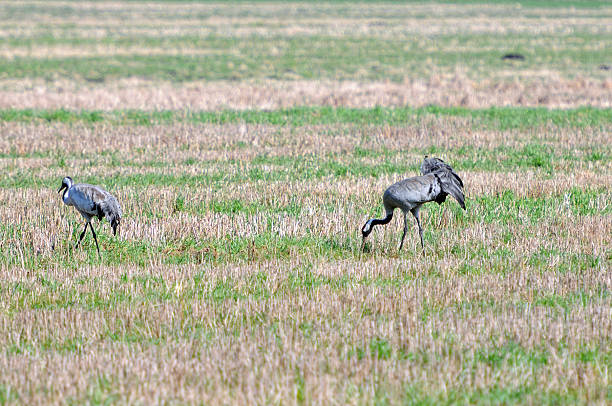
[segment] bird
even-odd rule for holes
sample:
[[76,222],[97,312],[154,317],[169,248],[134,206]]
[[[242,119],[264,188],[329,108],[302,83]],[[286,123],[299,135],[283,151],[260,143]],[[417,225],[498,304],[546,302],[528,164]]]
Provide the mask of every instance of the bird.
[[383,195],[383,203],[385,211],[385,218],[381,219],[374,218],[367,221],[362,228],[362,251],[365,245],[365,241],[375,225],[382,225],[387,224],[391,221],[395,209],[400,208],[404,214],[404,228],[399,248],[401,252],[408,227],[408,211],[414,216],[418,227],[421,245],[424,253],[423,232],[419,215],[420,209],[423,204],[434,201],[441,205],[449,194],[455,198],[463,209],[466,210],[462,181],[454,172],[442,168],[430,173],[405,179],[388,187]]
[[89,226],[93,235],[99,257],[101,257],[96,234],[91,223],[92,217],[97,217],[100,221],[105,217],[110,223],[113,231],[113,235],[116,235],[122,216],[122,210],[116,198],[108,192],[99,186],[80,183],[75,184],[71,177],[66,176],[62,181],[62,185],[58,190],[59,194],[63,189],[62,199],[64,203],[69,206],[74,206],[79,213],[85,218],[86,222],[83,230],[75,247],[76,250],[84,237],[87,230],[87,226]]

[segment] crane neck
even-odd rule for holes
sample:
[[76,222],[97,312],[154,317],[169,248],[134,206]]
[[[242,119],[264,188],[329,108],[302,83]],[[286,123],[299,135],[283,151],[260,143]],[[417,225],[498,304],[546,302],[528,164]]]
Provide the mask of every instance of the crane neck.
[[62,199],[67,205],[67,201],[69,197],[69,191],[70,187],[68,187],[64,189],[62,193]]
[[373,226],[381,224],[386,224],[390,222],[393,216],[393,211],[387,211],[387,216],[383,219],[378,219],[374,218],[367,221],[364,225],[362,229],[362,234],[363,238],[366,238],[371,232],[373,228]]
[[377,219],[375,218],[371,220],[371,226],[378,225],[383,225],[388,224],[391,220],[393,216],[393,212],[391,211],[392,212],[388,212],[386,217],[382,219]]

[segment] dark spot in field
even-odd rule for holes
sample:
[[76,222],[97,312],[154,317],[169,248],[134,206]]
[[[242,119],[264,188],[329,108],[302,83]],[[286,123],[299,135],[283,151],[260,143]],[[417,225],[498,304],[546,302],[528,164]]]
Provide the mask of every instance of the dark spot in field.
[[525,56],[521,54],[517,53],[507,53],[503,55],[501,59],[504,60],[514,60],[523,61],[525,60]]
[[85,79],[87,82],[94,83],[104,83],[105,81],[105,77],[103,76],[97,76],[95,77],[85,77]]
[[599,66],[600,71],[601,70],[604,70],[609,71],[607,70],[612,70],[612,65],[603,64]]
[[549,103],[550,99],[549,95],[543,95],[539,97],[538,98],[538,104],[545,104]]

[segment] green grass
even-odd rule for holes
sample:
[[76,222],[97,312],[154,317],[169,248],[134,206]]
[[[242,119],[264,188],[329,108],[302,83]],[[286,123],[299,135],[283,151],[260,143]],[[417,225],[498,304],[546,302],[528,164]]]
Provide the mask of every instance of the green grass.
[[[173,167],[172,163],[151,159],[134,165],[129,156],[113,155],[110,159],[102,158],[102,154],[73,155],[59,156],[54,152],[30,154],[24,157],[43,156],[53,157],[55,162],[48,165],[48,169],[57,168],[68,174],[73,171],[67,165],[76,158],[85,161],[88,167],[102,168],[134,168],[146,170],[142,173],[109,176],[95,175],[75,177],[76,182],[100,184],[108,188],[138,188],[173,185],[177,187],[219,187],[230,184],[271,182],[313,181],[330,178],[339,179],[375,178],[397,174],[408,177],[417,175],[421,157],[426,154],[446,156],[457,171],[486,171],[494,173],[505,173],[530,170],[535,171],[541,178],[551,178],[560,169],[586,168],[594,164],[604,167],[612,161],[612,152],[604,147],[598,149],[594,146],[561,150],[542,144],[533,143],[518,148],[498,147],[487,150],[464,147],[454,149],[422,148],[389,152],[368,149],[382,158],[373,161],[371,156],[364,157],[363,148],[354,154],[328,154],[320,156],[257,156],[250,162],[208,160],[190,164],[201,169],[194,174],[168,174],[168,169]],[[39,175],[36,171],[22,169],[9,161],[23,155],[9,153],[0,158],[10,162],[4,169],[9,176],[0,179],[0,187],[13,189],[34,188],[58,188],[62,176]],[[217,212],[253,212],[258,207],[235,201],[220,201],[213,204],[210,208]],[[201,212],[207,208],[197,208],[183,201],[184,197],[178,195],[175,199],[175,211]],[[297,212],[297,207],[280,207],[272,211]],[[574,198],[582,192],[576,190]],[[407,161],[406,157],[415,157]]]
[[[194,302],[205,302],[212,306],[253,301],[274,301],[297,295],[315,296],[319,291],[330,291],[340,295],[348,289],[372,289],[384,295],[394,295],[423,279],[418,270],[408,273],[401,269],[385,278],[357,277],[346,275],[330,277],[316,273],[312,263],[286,273],[272,287],[265,282],[271,275],[261,272],[234,278],[213,278],[209,268],[178,284],[165,276],[152,276],[145,271],[135,275],[122,274],[118,282],[113,282],[111,293],[102,293],[99,287],[105,283],[95,278],[89,278],[76,285],[65,281],[46,279],[41,276],[34,282],[0,286],[0,293],[12,292],[4,307],[10,313],[25,309],[56,311],[64,309],[76,309],[88,311],[107,311],[118,308],[126,309],[145,305],[160,306],[177,302],[187,307]],[[566,318],[577,309],[609,304],[610,292],[570,292],[564,295],[553,294],[548,290],[534,292],[532,300],[511,303],[506,299],[493,300],[483,291],[481,301],[453,301],[443,306],[423,301],[416,310],[423,323],[453,313],[461,320],[490,312],[525,311],[533,309]],[[511,339],[490,337],[489,347],[478,350],[464,361],[485,363],[494,368],[510,367],[522,364],[547,365],[549,353],[543,349],[527,350]],[[36,343],[21,338],[4,349],[10,353],[30,353],[50,351],[80,352],[88,340],[76,335],[59,342],[46,340]],[[414,354],[407,354],[400,348],[391,348],[388,340],[374,339],[368,345],[370,351],[354,349],[344,356],[362,358],[366,355],[386,359],[414,359]],[[151,343],[151,335],[139,330],[139,321],[146,325],[146,319],[136,319],[131,326],[111,325],[100,335],[106,335],[114,341],[128,341],[132,343]],[[206,336],[212,333],[192,319],[193,326],[171,326],[159,332],[156,338],[157,344],[170,338],[194,334]],[[581,348],[571,357],[584,363],[595,363],[612,359],[612,354],[608,349],[590,346]],[[305,320],[300,328],[305,336],[312,334],[312,324]],[[260,324],[256,318],[238,319],[234,323]],[[363,306],[360,310],[364,316],[373,315],[373,309]],[[227,326],[231,329],[239,326]]]
[[[135,22],[134,32],[119,30],[108,24],[108,13],[105,9],[73,7],[70,3],[61,5],[29,4],[6,4],[1,7],[10,28],[41,17],[54,16],[61,21],[52,24],[40,23],[33,30],[0,36],[6,46],[35,54],[37,49],[77,47],[90,51],[98,47],[138,49],[141,53],[101,55],[88,53],[83,56],[18,56],[0,59],[0,79],[38,78],[50,81],[65,79],[81,82],[111,83],[123,78],[142,78],[175,82],[227,80],[231,81],[277,79],[385,81],[402,82],[407,79],[430,78],[432,74],[451,74],[461,71],[473,79],[493,78],[507,80],[509,71],[513,77],[534,77],[534,72],[551,71],[570,78],[589,76],[605,80],[607,72],[599,70],[599,65],[610,63],[611,54],[604,24],[609,8],[601,15],[588,15],[594,23],[587,28],[568,20],[569,32],[555,26],[536,35],[522,28],[502,33],[472,31],[468,29],[442,34],[398,30],[398,35],[389,36],[375,32],[339,35],[327,34],[331,24],[322,21],[322,33],[288,33],[284,31],[286,18],[294,19],[298,24],[309,25],[312,19],[333,18],[370,18],[397,27],[406,19],[431,18],[430,14],[407,9],[390,12],[384,6],[361,9],[348,1],[333,1],[321,6],[312,2],[296,3],[295,7],[262,8],[220,7],[196,10],[190,15],[175,12],[161,13],[151,10],[143,12],[143,19]],[[512,6],[510,11],[506,8],[466,9],[456,15],[466,18],[504,17],[510,12],[518,18],[538,20],[544,16],[570,20],[574,8],[603,8],[606,0],[582,0],[553,2],[497,0],[494,4]],[[206,20],[220,16],[234,19],[227,31],[214,26],[201,35],[188,31],[167,35],[160,32],[159,24],[149,22],[148,18],[164,20],[163,26],[177,25],[186,19],[206,27]],[[507,52],[520,52],[527,58],[519,63],[509,63],[500,59]],[[270,34],[232,35],[233,29],[268,29]],[[100,24],[75,24],[60,18],[100,19]],[[443,0],[439,12],[441,18],[454,16],[451,8],[445,10]],[[115,10],[118,19],[132,16],[129,9]],[[478,0],[462,0],[458,4],[483,4]],[[91,35],[97,28],[103,29],[103,35]],[[245,17],[260,19],[253,22],[241,22]],[[175,49],[185,49],[185,54],[174,55]],[[155,48],[161,53],[146,54]]]
[[[605,315],[612,298],[609,284],[611,192],[604,186],[612,164],[612,147],[604,141],[612,129],[612,109],[584,107],[561,109],[498,107],[475,109],[433,106],[360,108],[303,106],[278,110],[162,111],[130,110],[0,109],[0,123],[7,138],[0,146],[0,258],[2,302],[0,348],[7,372],[0,383],[0,402],[94,404],[164,402],[239,403],[246,392],[251,403],[316,403],[322,393],[339,404],[490,405],[611,403],[608,372],[612,355]],[[269,79],[387,81],[439,77],[444,81],[485,80],[539,82],[540,74],[598,80],[608,76],[596,66],[610,62],[605,3],[597,0],[550,2],[497,0],[492,3],[509,7],[439,7],[442,17],[517,17],[537,25],[541,19],[592,19],[592,27],[559,24],[569,32],[487,34],[427,35],[401,31],[397,37],[382,38],[386,23],[397,29],[406,18],[423,19],[428,15],[391,14],[384,3],[362,16],[352,2],[337,0],[330,9],[304,1],[276,8],[215,6],[166,15],[132,2],[145,18],[139,27],[109,27],[104,19],[128,17],[129,8],[83,7],[76,2],[1,5],[5,32],[24,32],[23,36],[0,35],[6,48],[32,51],[134,46],[162,54],[109,57],[6,58],[0,61],[0,80],[60,84],[66,79],[101,88],[125,77],[173,81],[226,80],[259,85]],[[432,202],[422,208],[425,248],[423,256],[412,217],[402,252],[398,251],[403,215],[397,210],[391,224],[375,228],[362,252],[360,227],[367,218],[382,216],[381,196],[389,180],[416,175],[423,154],[444,157],[466,181],[466,212],[451,197],[442,207]],[[111,235],[107,222],[94,221],[102,254],[99,259],[91,233],[74,249],[84,221],[74,209],[63,206],[56,191],[64,173],[79,182],[100,184],[119,196],[125,211],[118,238]],[[372,35],[281,35],[286,19],[319,21],[329,29],[337,17],[371,20]],[[159,26],[229,17],[226,34],[157,35]],[[50,137],[24,146],[19,132],[36,131],[46,126]],[[80,131],[109,140],[105,151],[86,145]],[[78,23],[34,23],[38,16],[84,18]],[[498,56],[509,50],[527,55],[524,63],[504,63]],[[182,47],[214,53],[195,56],[162,55]],[[228,124],[250,124],[247,137]],[[277,30],[270,35],[250,35],[254,28]],[[247,140],[254,133],[264,139],[253,146]],[[602,8],[601,14],[568,8]],[[235,27],[248,30],[245,36],[233,35]],[[458,4],[485,4],[478,0],[459,0]],[[143,136],[151,135],[150,145],[141,145]]]
[[[20,47],[69,45],[67,46],[93,46],[99,43],[114,46],[160,47],[166,49],[185,46],[211,50],[211,55],[131,55],[56,57],[51,58],[23,56],[0,60],[0,78],[42,78],[50,80],[65,78],[102,82],[134,77],[177,82],[226,80],[271,79],[287,80],[308,79],[358,80],[362,81],[383,80],[401,82],[408,77],[428,77],[433,69],[451,72],[456,68],[464,69],[472,76],[491,77],[512,69],[517,75],[545,67],[571,76],[582,74],[602,75],[597,66],[609,62],[611,54],[604,46],[584,47],[584,43],[605,43],[605,36],[585,33],[577,33],[585,42],[578,41],[573,37],[559,35],[540,36],[535,40],[523,35],[482,35],[446,36],[429,38],[421,37],[416,41],[405,38],[393,39],[369,37],[342,38],[326,36],[282,37],[256,37],[240,38],[211,36],[207,37],[151,38],[109,37],[97,40],[73,38],[68,32],[66,38],[44,35],[39,37],[13,39],[13,46]],[[525,61],[512,65],[501,59],[502,54],[511,51],[518,51],[526,55]],[[468,49],[456,50],[456,40]],[[229,48],[238,52],[228,52]]]
[[[520,5],[526,7],[592,7],[601,7],[610,5],[607,0],[571,0],[553,1],[531,0],[453,0],[449,1],[445,0],[435,0],[431,1],[423,0],[325,0],[321,1],[305,0],[282,0],[282,3],[313,4],[340,4],[363,3],[382,3],[393,4],[398,3],[403,4],[407,3],[422,4],[438,3],[445,4],[449,3],[454,4],[488,4],[511,5]],[[151,0],[151,2],[164,3],[197,3],[201,4],[212,3],[217,3],[217,0]],[[225,3],[234,3],[238,4],[243,3],[270,3],[270,0],[229,0]],[[133,2],[138,3],[143,0],[124,0],[128,3]],[[78,2],[78,0],[67,0],[67,2]]]
[[[321,1],[305,0],[282,0],[282,3],[313,4],[339,4],[372,3],[403,4],[407,3],[422,4],[438,3],[443,4],[449,3],[456,4],[488,4],[511,5],[519,5],[527,7],[550,7],[555,8],[560,7],[564,8],[571,7],[598,7],[610,5],[607,0],[565,0],[559,1],[525,0],[454,0],[450,1],[442,0],[435,0],[431,1],[423,0],[325,0]],[[149,2],[158,3],[183,3],[187,4],[191,3],[198,4],[217,3],[217,0],[152,0]],[[231,4],[252,3],[275,3],[275,1],[265,0],[229,0],[225,2]],[[141,3],[143,0],[125,0],[126,3]],[[23,8],[28,9],[28,6],[11,5],[16,9]],[[67,0],[63,3],[79,3],[79,0]],[[54,7],[65,11],[66,6]]]
[[573,390],[561,391],[551,390],[543,391],[534,384],[525,384],[512,387],[504,387],[496,386],[488,388],[466,389],[453,389],[436,394],[431,394],[416,386],[409,386],[406,391],[404,402],[406,404],[423,406],[446,405],[512,405],[535,404],[546,406],[552,406],[562,404],[568,405],[573,404],[583,404],[580,394]]
[[535,305],[541,305],[556,308],[561,308],[564,312],[569,313],[576,305],[585,306],[595,303],[605,302],[612,294],[612,293],[604,287],[601,287],[599,291],[591,292],[577,291],[567,295],[550,294],[537,298],[534,302]]
[[[259,211],[237,206],[235,201],[216,202],[196,205],[194,215],[205,215],[209,212],[227,214],[231,217],[244,213],[258,216],[266,226],[264,231],[253,237],[229,236],[217,239],[204,236],[197,238],[190,237],[174,240],[164,240],[162,244],[154,244],[145,240],[118,240],[107,235],[106,228],[98,233],[103,252],[103,264],[133,264],[145,266],[153,261],[170,265],[190,264],[256,263],[273,260],[289,260],[297,255],[317,259],[361,258],[359,224],[347,236],[324,237],[305,229],[296,236],[279,236],[275,231],[279,224],[278,213],[286,213],[299,219],[304,214],[298,204],[290,203],[291,209],[266,209],[266,205],[257,204]],[[556,216],[565,197],[559,196],[528,198],[516,196],[509,192],[498,195],[468,199],[466,213],[453,203],[447,204],[455,223],[454,238],[458,240],[463,229],[482,222],[497,225],[502,228],[520,224],[525,231],[538,226],[544,219]],[[451,248],[451,253],[465,257],[463,264],[456,270],[459,274],[476,276],[486,273],[507,273],[513,269],[512,255],[500,253],[508,243],[512,243],[518,236],[512,236],[507,240],[503,231],[493,240],[483,246],[471,246],[466,250],[460,245]],[[76,256],[72,247],[81,231],[80,220],[74,224],[71,235],[66,235],[58,242],[54,253],[50,256],[29,255],[22,258],[16,255],[16,246],[11,242],[0,249],[0,264],[24,266],[29,269],[43,269],[61,261],[64,267],[77,269],[84,258]],[[549,270],[549,258],[556,257],[556,269],[565,273],[601,267],[606,259],[599,256],[565,253],[543,249],[527,260],[532,269]],[[612,212],[610,205],[601,205],[610,195],[605,189],[573,189],[568,192],[569,197],[567,211],[575,216],[609,216]],[[432,203],[423,208],[428,217],[424,238],[433,253],[439,251],[441,231],[431,227],[442,215],[442,208]],[[0,236],[7,241],[28,241],[24,228],[16,225],[0,225]],[[87,253],[86,263],[94,264],[99,261],[90,234],[85,238],[83,251]],[[364,214],[379,215],[382,209],[380,203],[364,209]],[[391,227],[394,248],[401,230]],[[373,255],[384,255],[386,250],[379,247],[374,250]],[[379,237],[373,236],[369,242],[380,246]],[[403,255],[412,257],[420,253],[404,250]],[[50,289],[55,289],[52,282],[40,281]],[[484,263],[479,261],[484,258],[490,262]],[[28,249],[27,242],[21,249]],[[409,240],[415,236],[410,232]]]
[[379,107],[369,108],[319,107],[313,106],[267,111],[254,110],[240,111],[229,110],[209,112],[205,111],[144,111],[140,110],[92,111],[15,109],[0,110],[0,121],[15,122],[107,123],[117,125],[147,125],[183,122],[203,124],[228,124],[232,123],[263,124],[285,126],[327,125],[338,124],[373,125],[417,125],[430,118],[460,117],[470,119],[472,127],[503,130],[536,128],[548,125],[565,128],[600,127],[612,125],[612,109],[585,107],[570,109],[557,109],[518,107],[495,107],[482,109],[430,106],[418,108],[406,107],[401,108]]
[[[559,1],[541,0],[494,0],[490,1],[486,0],[437,0],[435,2],[451,4],[472,4],[515,5],[519,5],[523,7],[531,7],[540,8],[544,7],[549,8],[566,8],[570,7],[579,8],[594,8],[609,7],[610,5],[607,0],[563,0]],[[421,3],[423,1],[415,0],[413,2]]]

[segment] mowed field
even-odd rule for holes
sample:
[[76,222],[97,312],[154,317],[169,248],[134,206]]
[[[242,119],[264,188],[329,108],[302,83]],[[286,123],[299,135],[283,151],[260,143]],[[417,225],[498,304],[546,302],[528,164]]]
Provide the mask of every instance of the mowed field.
[[[328,2],[269,3],[25,1],[0,4],[0,404],[608,404],[612,402],[612,69],[612,7],[604,1],[576,0],[543,7],[542,2],[376,3]],[[416,174],[425,153],[451,162],[465,182],[466,212],[450,197],[442,207],[432,202],[421,209],[426,249],[423,256],[413,218],[402,252],[397,252],[404,219],[398,211],[389,225],[375,228],[361,252],[361,227],[368,218],[383,217],[381,195],[389,184]],[[84,219],[72,208],[64,205],[57,191],[64,176],[102,186],[118,197],[124,212],[118,237],[113,237],[108,223],[94,220],[102,255],[99,260],[91,234],[74,250]],[[523,53],[525,61],[502,61],[506,52]]]

